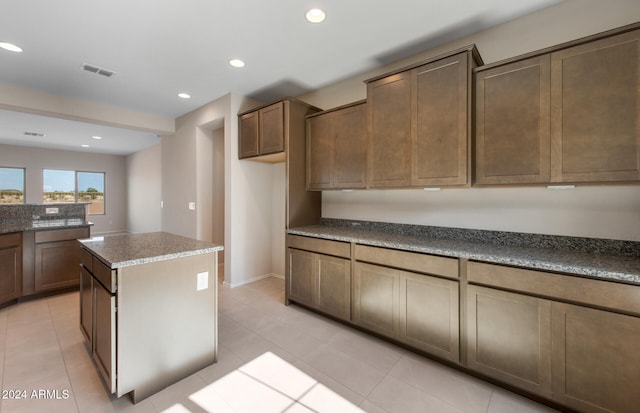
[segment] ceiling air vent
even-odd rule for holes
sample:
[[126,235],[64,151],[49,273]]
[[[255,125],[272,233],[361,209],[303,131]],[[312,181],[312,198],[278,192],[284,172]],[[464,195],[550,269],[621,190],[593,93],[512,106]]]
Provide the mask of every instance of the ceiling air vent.
[[42,137],[46,136],[45,134],[41,133],[25,131],[24,134],[24,135],[31,136]]
[[101,75],[106,77],[110,77],[115,74],[115,72],[111,70],[101,67],[85,63],[84,62],[81,66],[82,69],[89,72]]

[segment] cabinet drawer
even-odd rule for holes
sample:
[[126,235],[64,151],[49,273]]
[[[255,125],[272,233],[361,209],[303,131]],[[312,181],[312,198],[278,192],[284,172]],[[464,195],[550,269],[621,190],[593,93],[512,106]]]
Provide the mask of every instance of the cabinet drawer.
[[522,292],[545,297],[609,309],[634,315],[640,315],[640,287],[624,284],[539,271],[478,262],[469,262],[467,268],[467,278],[469,283],[479,284],[504,289]]
[[385,266],[408,270],[451,278],[459,279],[458,260],[454,258],[449,258],[431,255],[374,247],[360,245],[356,245],[355,252],[355,260],[368,262]]
[[351,258],[351,247],[350,243],[344,242],[327,240],[309,237],[292,235],[287,236],[288,247],[316,252],[324,254],[347,258]]
[[0,248],[3,248],[20,246],[22,242],[21,241],[21,233],[17,232],[18,233],[13,233],[0,235]]
[[116,292],[116,281],[115,270],[111,269],[104,264],[95,257],[93,257],[92,264],[94,277],[106,288],[109,292],[114,293]]
[[81,264],[85,267],[88,272],[93,273],[93,257],[85,248],[81,248],[80,251],[80,264]]
[[53,230],[37,231],[35,234],[35,242],[39,243],[61,241],[88,238],[90,235],[90,230],[87,226],[87,228],[79,228],[65,229]]

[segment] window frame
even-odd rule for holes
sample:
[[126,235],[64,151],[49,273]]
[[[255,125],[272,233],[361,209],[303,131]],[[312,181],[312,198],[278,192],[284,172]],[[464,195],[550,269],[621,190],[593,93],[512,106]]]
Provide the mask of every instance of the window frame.
[[[93,213],[89,212],[89,208],[87,208],[87,215],[106,215],[107,211],[106,205],[107,179],[107,174],[103,171],[79,170],[58,169],[50,168],[42,168],[42,187],[43,193],[42,200],[45,205],[44,194],[52,191],[45,191],[45,171],[52,171],[73,172],[73,187],[74,202],[65,202],[70,204],[72,203],[76,204],[80,203],[91,204],[91,202],[81,201],[79,195],[79,175],[84,173],[89,174],[98,174],[102,175],[102,182],[103,186],[102,193],[103,205],[101,213]],[[55,201],[50,203],[56,203]]]
[[[0,166],[0,169],[22,170],[22,202],[20,203],[0,203],[0,205],[22,205],[26,204],[27,195],[26,186],[26,167],[3,166]],[[0,191],[2,191],[1,187]]]

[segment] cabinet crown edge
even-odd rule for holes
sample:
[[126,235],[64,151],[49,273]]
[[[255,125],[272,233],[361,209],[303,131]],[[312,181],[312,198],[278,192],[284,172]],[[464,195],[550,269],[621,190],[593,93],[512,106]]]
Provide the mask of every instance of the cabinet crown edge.
[[587,43],[622,34],[640,29],[640,22],[636,22],[631,24],[586,36],[558,44],[551,46],[504,59],[488,64],[481,64],[477,67],[473,69],[473,74],[511,63],[524,60],[542,55],[547,54],[577,46]]
[[396,74],[408,71],[412,69],[450,57],[458,54],[466,52],[470,53],[476,66],[482,66],[484,62],[475,44],[470,44],[470,45],[440,54],[408,65],[373,77],[365,80],[364,83],[370,83]]

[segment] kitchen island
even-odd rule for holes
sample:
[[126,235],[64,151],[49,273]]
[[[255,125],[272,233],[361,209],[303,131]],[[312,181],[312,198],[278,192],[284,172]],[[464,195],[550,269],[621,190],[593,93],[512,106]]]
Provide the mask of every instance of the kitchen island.
[[154,233],[107,236],[81,240],[80,326],[91,354],[109,392],[119,397],[129,393],[133,401],[137,402],[181,379],[215,362],[217,357],[217,253],[224,247],[168,233]]

